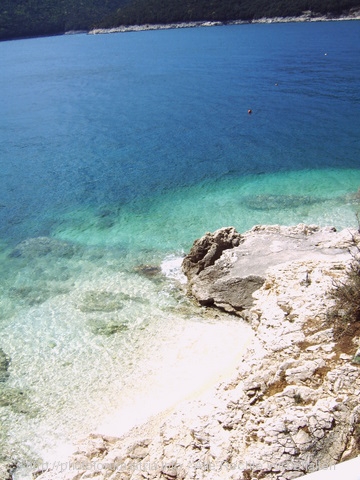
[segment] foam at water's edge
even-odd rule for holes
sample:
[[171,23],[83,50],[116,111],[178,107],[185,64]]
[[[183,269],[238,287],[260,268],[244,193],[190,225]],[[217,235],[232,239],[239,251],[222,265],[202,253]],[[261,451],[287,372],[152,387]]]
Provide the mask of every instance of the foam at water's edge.
[[164,275],[169,278],[176,280],[182,284],[187,284],[187,279],[182,271],[181,267],[183,259],[183,256],[180,257],[175,255],[169,255],[161,262],[161,270]]

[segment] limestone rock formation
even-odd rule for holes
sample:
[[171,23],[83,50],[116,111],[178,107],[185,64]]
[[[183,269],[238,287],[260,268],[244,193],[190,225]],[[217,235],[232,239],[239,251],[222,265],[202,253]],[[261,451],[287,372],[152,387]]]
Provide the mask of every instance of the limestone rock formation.
[[236,231],[234,227],[228,227],[217,230],[213,233],[207,233],[202,237],[195,241],[188,255],[184,258],[183,265],[183,270],[189,280],[195,275],[197,275],[206,268],[214,264],[221,256],[224,250],[231,249],[237,246],[241,243],[241,235]]
[[[103,480],[175,479],[190,480],[234,480],[245,479],[290,480],[359,455],[360,435],[360,366],[351,360],[359,348],[360,330],[358,326],[351,341],[339,341],[328,313],[334,303],[330,293],[334,280],[343,280],[351,257],[347,249],[351,244],[351,232],[301,225],[296,227],[256,227],[242,236],[244,242],[224,251],[213,261],[205,261],[203,270],[191,266],[190,280],[193,291],[209,268],[228,278],[246,278],[255,275],[263,279],[262,286],[252,293],[253,305],[240,312],[251,324],[256,334],[243,354],[235,375],[198,398],[185,402],[175,411],[134,429],[120,439],[93,434],[81,443],[65,468],[41,473],[37,480],[70,480],[92,478]],[[208,236],[208,248],[199,260],[204,259],[213,244]]]
[[240,312],[250,307],[253,303],[253,293],[261,287],[265,280],[266,272],[269,267],[294,260],[301,261],[308,259],[319,259],[342,253],[346,255],[349,244],[349,239],[342,241],[343,234],[337,234],[335,229],[331,227],[323,228],[301,224],[295,227],[269,226],[256,226],[251,230],[242,235],[238,234],[233,227],[218,230],[212,234],[208,233],[199,240],[195,241],[190,253],[183,260],[183,270],[189,281],[189,291],[202,305],[218,307],[230,312]]

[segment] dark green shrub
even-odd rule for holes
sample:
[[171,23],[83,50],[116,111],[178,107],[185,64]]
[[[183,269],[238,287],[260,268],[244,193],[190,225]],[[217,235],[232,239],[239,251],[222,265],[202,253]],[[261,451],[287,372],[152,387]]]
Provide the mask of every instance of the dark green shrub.
[[334,282],[334,287],[332,292],[332,296],[335,300],[335,305],[332,312],[336,317],[340,317],[347,322],[356,322],[360,321],[360,239],[358,235],[352,235],[352,244],[349,249],[352,257],[352,260],[347,270],[347,274],[345,280]]

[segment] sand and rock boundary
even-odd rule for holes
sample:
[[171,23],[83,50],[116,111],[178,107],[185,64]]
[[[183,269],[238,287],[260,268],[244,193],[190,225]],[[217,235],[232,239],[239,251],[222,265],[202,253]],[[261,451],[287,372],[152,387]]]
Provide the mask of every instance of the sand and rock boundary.
[[[357,456],[360,444],[360,367],[353,360],[359,346],[360,328],[354,324],[347,326],[339,337],[329,314],[334,302],[330,293],[335,282],[343,279],[351,259],[349,249],[357,232],[348,230],[337,232],[332,228],[302,225],[294,227],[258,226],[240,236],[233,228],[222,229],[197,241],[182,265],[187,276],[189,292],[210,308],[220,308],[247,319],[256,333],[246,350],[234,376],[214,387],[200,397],[183,403],[175,411],[167,412],[134,429],[121,438],[93,434],[79,444],[69,460],[47,471],[39,471],[34,474],[39,480],[77,480],[91,478],[102,480],[176,479],[289,480]],[[248,283],[252,286],[244,297],[239,290]],[[252,277],[257,279],[255,290]],[[237,287],[241,301],[236,297]]]

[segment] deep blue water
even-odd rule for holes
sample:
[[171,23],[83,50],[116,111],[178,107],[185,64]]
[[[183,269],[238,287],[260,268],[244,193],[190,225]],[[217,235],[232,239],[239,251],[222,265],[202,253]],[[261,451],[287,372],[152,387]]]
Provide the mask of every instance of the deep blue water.
[[176,331],[192,309],[170,280],[145,278],[138,266],[144,264],[155,266],[188,248],[204,232],[232,224],[241,232],[259,223],[308,223],[331,224],[340,228],[355,225],[360,199],[355,196],[360,184],[360,21],[323,23],[247,25],[91,36],[79,35],[0,42],[0,277],[0,348],[11,357],[10,377],[2,384],[6,395],[13,395],[15,408],[0,404],[3,426],[0,447],[15,459],[36,458],[54,442],[52,435],[62,438],[89,431],[95,408],[100,419],[99,397],[107,409],[116,408],[116,401],[104,400],[124,396],[123,382],[136,383],[141,371],[133,367],[151,338],[154,357],[160,330]]
[[44,220],[53,210],[72,209],[90,206],[96,210],[117,208],[170,192],[174,189],[249,175],[334,168],[358,169],[360,165],[360,22],[311,24],[250,25],[95,36],[79,35],[4,42],[1,46],[1,103],[3,113],[0,118],[1,178],[1,235],[7,241],[16,242],[33,235],[50,234],[58,219]]

